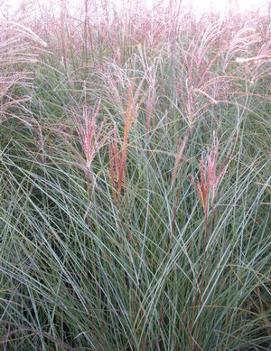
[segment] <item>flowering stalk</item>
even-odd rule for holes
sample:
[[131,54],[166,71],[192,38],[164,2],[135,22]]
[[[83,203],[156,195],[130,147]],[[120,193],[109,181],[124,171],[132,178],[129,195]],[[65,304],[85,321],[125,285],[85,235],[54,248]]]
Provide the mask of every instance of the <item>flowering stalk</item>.
[[80,137],[81,144],[84,155],[84,168],[87,174],[91,171],[91,167],[93,160],[95,156],[98,152],[107,142],[109,135],[104,129],[104,122],[97,124],[97,118],[99,114],[100,104],[99,104],[92,114],[86,106],[83,107],[83,117],[80,121],[76,121],[78,126],[78,133]]
[[117,137],[117,131],[115,127],[112,135],[114,135],[112,144],[109,147],[109,170],[112,187],[117,190],[117,197],[119,198],[123,187],[124,181],[127,158],[128,142],[130,132],[133,124],[136,118],[138,105],[136,103],[137,99],[137,95],[133,96],[133,83],[129,86],[128,94],[128,98],[127,107],[125,113],[124,127],[123,138],[121,148],[119,151]]
[[89,117],[88,112],[86,107],[84,107],[83,110],[84,127],[82,128],[81,133],[82,141],[82,145],[86,161],[86,167],[89,169],[91,165],[95,152],[96,147],[95,146],[95,141],[94,139],[97,126],[96,125],[96,119],[99,111],[98,108],[96,110],[93,115]]
[[227,165],[222,167],[218,171],[217,161],[218,163],[218,154],[219,142],[215,132],[214,131],[212,145],[209,151],[205,157],[203,156],[201,157],[199,174],[199,178],[195,180],[193,176],[191,180],[194,187],[200,200],[205,216],[205,220],[207,224],[208,222],[209,205],[210,203],[212,208],[214,207],[215,199],[219,185],[227,169]]
[[150,134],[150,130],[151,118],[155,104],[156,98],[156,79],[154,73],[151,72],[150,75],[149,82],[150,80],[149,85],[148,92],[146,104],[146,135],[147,143],[149,143]]
[[[202,305],[202,292],[205,288],[205,270],[207,255],[206,257],[207,238],[209,222],[209,205],[214,210],[215,199],[219,185],[226,171],[227,166],[222,166],[219,170],[217,165],[219,152],[219,142],[215,132],[214,131],[212,143],[211,147],[207,153],[207,155],[201,157],[199,169],[199,178],[195,179],[192,177],[191,181],[195,189],[200,201],[202,207],[204,211],[205,227],[205,234],[203,240],[203,263],[201,277],[199,284],[199,293],[195,295],[193,306],[195,306],[198,304]],[[199,241],[199,252],[200,250],[200,245],[201,241]]]
[[113,188],[115,189],[117,188],[118,180],[118,174],[120,167],[120,161],[121,163],[118,145],[117,136],[117,131],[116,126],[113,131],[113,141],[109,146],[109,167],[110,181]]

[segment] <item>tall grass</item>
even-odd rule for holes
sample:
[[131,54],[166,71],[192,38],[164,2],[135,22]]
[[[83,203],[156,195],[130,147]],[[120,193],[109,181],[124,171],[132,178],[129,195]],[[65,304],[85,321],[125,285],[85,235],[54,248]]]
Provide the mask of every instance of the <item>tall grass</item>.
[[270,250],[271,203],[270,148],[270,46],[268,18],[255,13],[233,15],[229,18],[220,18],[213,14],[196,17],[183,11],[179,2],[156,4],[152,10],[143,9],[142,4],[128,3],[128,10],[113,8],[108,2],[95,3],[85,0],[79,18],[70,13],[68,3],[62,1],[59,14],[43,10],[30,14],[28,8],[19,10],[20,20],[13,19],[1,24],[0,45],[1,68],[0,183],[0,226],[1,234],[0,257],[0,348],[4,350],[87,350],[116,351],[269,350],[271,342]]

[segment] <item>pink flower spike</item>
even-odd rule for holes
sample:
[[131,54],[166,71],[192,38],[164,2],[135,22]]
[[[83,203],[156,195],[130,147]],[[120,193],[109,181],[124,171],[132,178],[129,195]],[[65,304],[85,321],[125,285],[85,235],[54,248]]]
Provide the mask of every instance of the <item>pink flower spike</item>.
[[97,118],[99,114],[100,106],[100,102],[97,107],[93,112],[85,106],[83,108],[83,115],[74,119],[77,124],[78,133],[80,138],[81,145],[84,155],[84,169],[90,171],[93,160],[95,156],[98,152],[108,141],[110,132],[108,132],[107,127],[105,130],[105,122],[97,124]]
[[96,128],[96,122],[97,110],[94,115],[89,118],[86,107],[83,110],[83,115],[85,126],[84,124],[84,129],[82,135],[82,144],[83,150],[85,155],[87,168],[90,168],[93,159],[95,154],[95,146],[94,135]]
[[227,165],[221,168],[221,169],[218,173],[217,166],[218,157],[219,149],[219,142],[215,132],[214,131],[212,145],[206,156],[202,156],[200,161],[199,172],[199,178],[195,181],[193,176],[191,179],[192,184],[196,191],[199,198],[205,214],[205,218],[208,218],[209,203],[209,199],[213,208],[215,199],[219,185],[227,169]]

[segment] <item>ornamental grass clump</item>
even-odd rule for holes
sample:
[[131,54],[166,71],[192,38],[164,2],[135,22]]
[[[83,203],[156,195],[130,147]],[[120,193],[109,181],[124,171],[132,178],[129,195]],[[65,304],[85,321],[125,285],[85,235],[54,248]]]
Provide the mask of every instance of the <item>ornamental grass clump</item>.
[[26,6],[18,25],[13,22],[0,22],[0,190],[0,350],[7,351],[254,351],[270,351],[271,292],[270,285],[271,240],[270,103],[270,17],[257,13],[234,13],[220,17],[213,13],[197,16],[183,6],[185,2],[166,0],[145,11],[143,0],[134,1],[119,7],[107,1],[78,1],[79,12],[63,0],[54,7],[53,0],[33,2],[37,10],[31,14]]

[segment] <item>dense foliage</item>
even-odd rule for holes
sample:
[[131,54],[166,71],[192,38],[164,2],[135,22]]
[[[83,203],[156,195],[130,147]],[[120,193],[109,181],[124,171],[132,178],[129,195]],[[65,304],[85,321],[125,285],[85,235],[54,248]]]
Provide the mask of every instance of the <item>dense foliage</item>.
[[270,268],[271,187],[270,156],[271,116],[270,66],[271,48],[269,19],[256,13],[234,14],[221,18],[213,14],[196,17],[172,3],[143,10],[140,4],[125,11],[112,11],[105,2],[98,11],[87,0],[80,19],[71,16],[63,1],[59,17],[49,12],[30,17],[22,10],[19,21],[2,20],[0,38],[0,228],[1,234],[0,257],[0,350],[186,351],[210,350],[222,351],[269,350],[271,343],[271,283]]

